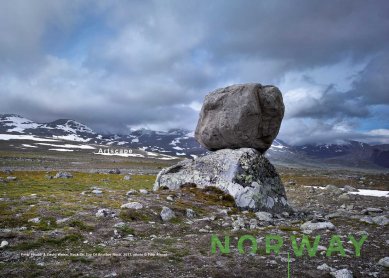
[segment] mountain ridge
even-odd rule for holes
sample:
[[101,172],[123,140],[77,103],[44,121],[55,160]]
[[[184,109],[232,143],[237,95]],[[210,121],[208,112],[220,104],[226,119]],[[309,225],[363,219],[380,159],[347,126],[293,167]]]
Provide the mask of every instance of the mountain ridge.
[[[37,123],[21,116],[16,114],[0,114],[0,134],[9,134],[30,135],[40,137],[58,139],[67,141],[80,142],[110,146],[133,148],[139,149],[145,151],[157,152],[173,156],[194,158],[206,154],[208,151],[199,145],[194,137],[193,131],[185,129],[173,129],[166,131],[158,131],[146,129],[129,130],[128,134],[98,134],[86,125],[71,119],[60,119],[47,123]],[[266,156],[273,162],[286,165],[301,164],[338,165],[354,167],[389,168],[389,144],[373,145],[353,140],[350,140],[341,144],[308,144],[297,146],[292,146],[279,139],[275,139],[270,149],[266,152]]]

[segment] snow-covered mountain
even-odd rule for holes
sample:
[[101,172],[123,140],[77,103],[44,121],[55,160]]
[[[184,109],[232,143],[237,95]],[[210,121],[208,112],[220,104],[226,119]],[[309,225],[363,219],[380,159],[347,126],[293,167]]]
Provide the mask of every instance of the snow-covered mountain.
[[[95,133],[92,129],[85,125],[74,120],[66,119],[62,119],[47,123],[37,123],[18,115],[10,114],[4,114],[0,116],[0,139],[5,136],[12,138],[36,139],[45,138],[101,145],[109,147],[113,146],[126,148],[137,149],[150,153],[160,153],[161,155],[181,157],[195,157],[207,153],[207,150],[201,147],[194,138],[194,133],[188,130],[180,129],[173,129],[166,132],[143,129],[137,130],[130,130],[128,134],[120,135],[103,135]],[[309,144],[301,146],[291,146],[281,140],[275,139],[270,149],[266,152],[266,156],[274,163],[293,165],[293,164],[306,165],[314,164],[323,166],[328,165],[338,165],[354,167],[366,167],[373,168],[380,167],[389,168],[389,145],[380,145],[372,146],[365,143],[354,141],[349,141],[342,144]]]
[[98,135],[91,129],[85,125],[73,120],[67,119],[61,119],[48,123],[39,124],[23,117],[13,114],[4,114],[0,116],[0,134],[22,134],[40,136],[47,137],[51,137],[56,139],[60,139],[72,141],[87,142],[93,139],[97,138]]

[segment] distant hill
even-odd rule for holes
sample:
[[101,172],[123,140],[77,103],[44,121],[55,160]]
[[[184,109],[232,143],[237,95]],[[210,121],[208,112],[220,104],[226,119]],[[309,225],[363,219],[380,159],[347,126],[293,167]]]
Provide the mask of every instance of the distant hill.
[[[148,152],[155,152],[170,156],[185,157],[191,158],[205,154],[207,151],[196,142],[192,131],[181,129],[173,129],[166,132],[143,129],[135,130],[129,130],[128,134],[120,134],[104,135],[98,134],[87,126],[72,119],[61,119],[48,123],[37,123],[18,115],[12,114],[2,114],[0,117],[0,134],[7,135],[24,136],[29,135],[38,138],[47,138],[84,143],[111,146],[123,147],[142,150]],[[340,166],[363,168],[389,168],[389,145],[370,145],[365,143],[354,141],[349,141],[342,144],[308,144],[300,146],[292,146],[287,144],[281,140],[276,139],[266,154],[272,162],[280,164],[291,165]]]

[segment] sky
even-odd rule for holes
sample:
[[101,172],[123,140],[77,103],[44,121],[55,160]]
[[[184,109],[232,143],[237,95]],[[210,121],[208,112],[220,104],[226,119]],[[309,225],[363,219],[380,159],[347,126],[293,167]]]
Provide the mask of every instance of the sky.
[[68,1],[44,0],[0,1],[0,113],[18,114],[38,122],[47,122],[62,118],[75,119],[102,133],[127,133],[130,128],[146,128],[160,130],[175,128],[195,129],[204,96],[217,88],[240,83],[258,83],[277,86],[283,94],[285,113],[278,138],[294,145],[309,143],[335,143],[347,140],[357,140],[370,143],[389,143],[389,1],[361,1],[357,0],[329,1],[296,0],[292,1],[214,0],[101,1],[97,0]]

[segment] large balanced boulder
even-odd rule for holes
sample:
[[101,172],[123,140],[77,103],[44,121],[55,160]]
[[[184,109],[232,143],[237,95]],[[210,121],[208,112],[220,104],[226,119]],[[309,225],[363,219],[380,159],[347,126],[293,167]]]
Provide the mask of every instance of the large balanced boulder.
[[273,165],[268,161],[266,157],[256,150],[251,148],[243,148],[234,150],[228,149],[219,150],[205,156],[197,158],[193,160],[189,159],[184,160],[168,168],[162,170],[158,175],[154,186],[154,190],[161,188],[167,188],[171,190],[176,190],[187,185],[195,186],[199,188],[203,188],[212,186],[220,189],[233,197],[237,206],[242,209],[248,209],[256,211],[260,210],[272,212],[280,212],[290,210],[287,201],[284,188],[277,172]]
[[248,84],[235,85],[215,90],[206,96],[201,110],[199,119],[195,133],[196,140],[204,147],[212,151],[227,148],[233,149],[242,148],[253,148],[263,153],[269,148],[279,132],[281,122],[284,115],[284,107],[282,95],[278,88],[274,86],[263,86],[257,83]]

